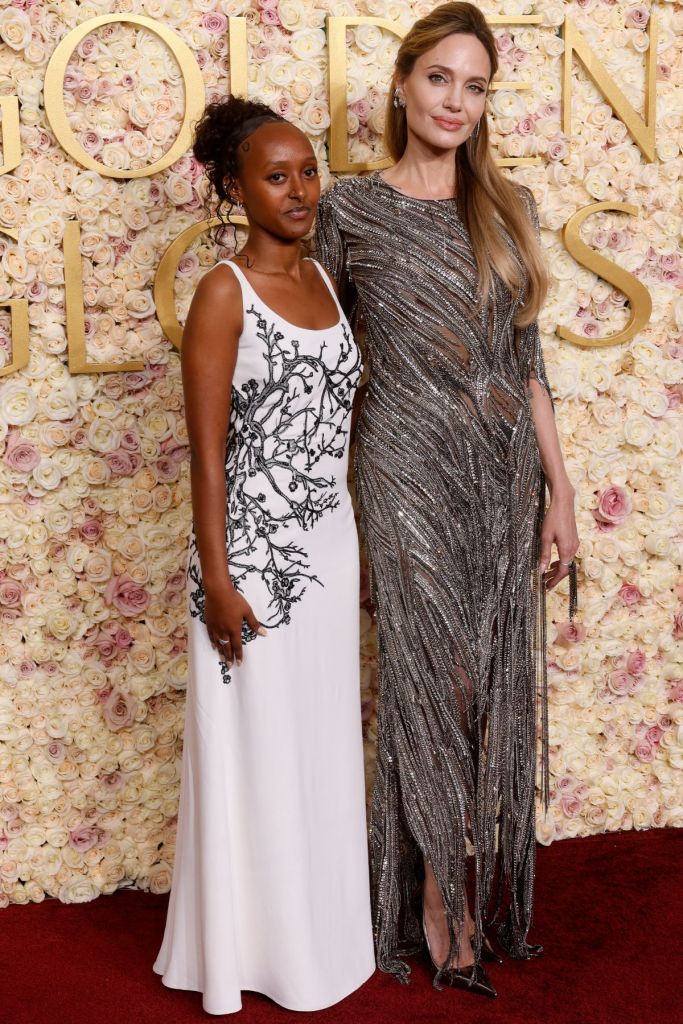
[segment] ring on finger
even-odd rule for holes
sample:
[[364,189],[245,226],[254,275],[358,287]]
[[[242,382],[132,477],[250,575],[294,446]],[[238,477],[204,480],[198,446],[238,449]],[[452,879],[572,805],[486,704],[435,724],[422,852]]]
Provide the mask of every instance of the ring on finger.
[[218,639],[218,643],[222,645],[230,645],[231,643],[230,639]]

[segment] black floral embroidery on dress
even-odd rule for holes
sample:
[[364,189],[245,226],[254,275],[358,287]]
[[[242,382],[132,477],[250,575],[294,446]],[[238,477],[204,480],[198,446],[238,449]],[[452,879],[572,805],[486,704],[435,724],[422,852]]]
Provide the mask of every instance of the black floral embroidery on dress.
[[[341,324],[342,340],[334,366],[323,361],[327,343],[321,338],[317,355],[300,351],[301,341],[288,339],[252,305],[245,313],[256,318],[256,333],[264,347],[264,372],[261,379],[251,379],[231,391],[232,407],[226,455],[227,517],[227,543],[233,584],[239,591],[249,574],[258,574],[268,594],[269,617],[262,624],[271,629],[290,622],[292,607],[300,602],[310,582],[324,586],[311,569],[305,549],[285,537],[291,525],[308,532],[324,515],[340,506],[335,477],[320,471],[319,464],[325,458],[344,458],[353,396],[361,371],[361,355],[345,322]],[[193,534],[188,574],[195,586],[190,593],[190,613],[204,621],[205,594]],[[244,622],[242,633],[243,643],[253,640],[256,635]]]

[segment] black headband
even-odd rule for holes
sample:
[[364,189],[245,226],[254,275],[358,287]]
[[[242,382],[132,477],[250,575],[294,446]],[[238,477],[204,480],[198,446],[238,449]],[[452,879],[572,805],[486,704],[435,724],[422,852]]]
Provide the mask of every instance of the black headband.
[[261,125],[268,122],[280,122],[285,120],[273,112],[252,117],[245,120],[242,124],[235,140],[235,145],[238,146]]

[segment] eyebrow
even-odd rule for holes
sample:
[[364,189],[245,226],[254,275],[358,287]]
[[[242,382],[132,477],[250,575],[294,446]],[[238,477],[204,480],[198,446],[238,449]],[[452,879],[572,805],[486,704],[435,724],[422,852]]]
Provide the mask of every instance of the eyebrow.
[[[280,160],[271,160],[266,163],[264,167],[270,168],[284,166],[288,166],[292,161],[285,159]],[[318,163],[317,159],[314,154],[299,162],[303,163]]]
[[[444,71],[450,74],[454,69],[443,65],[435,64],[430,66],[425,70],[432,70],[432,69]],[[488,79],[482,76],[473,76],[467,81],[477,81],[483,83],[487,85]]]

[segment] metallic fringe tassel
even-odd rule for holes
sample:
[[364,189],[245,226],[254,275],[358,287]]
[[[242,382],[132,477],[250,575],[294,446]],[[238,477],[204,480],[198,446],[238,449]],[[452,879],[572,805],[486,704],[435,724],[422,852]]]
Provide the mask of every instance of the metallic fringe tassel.
[[572,622],[578,609],[578,596],[577,569],[575,561],[573,559],[569,566],[569,620]]

